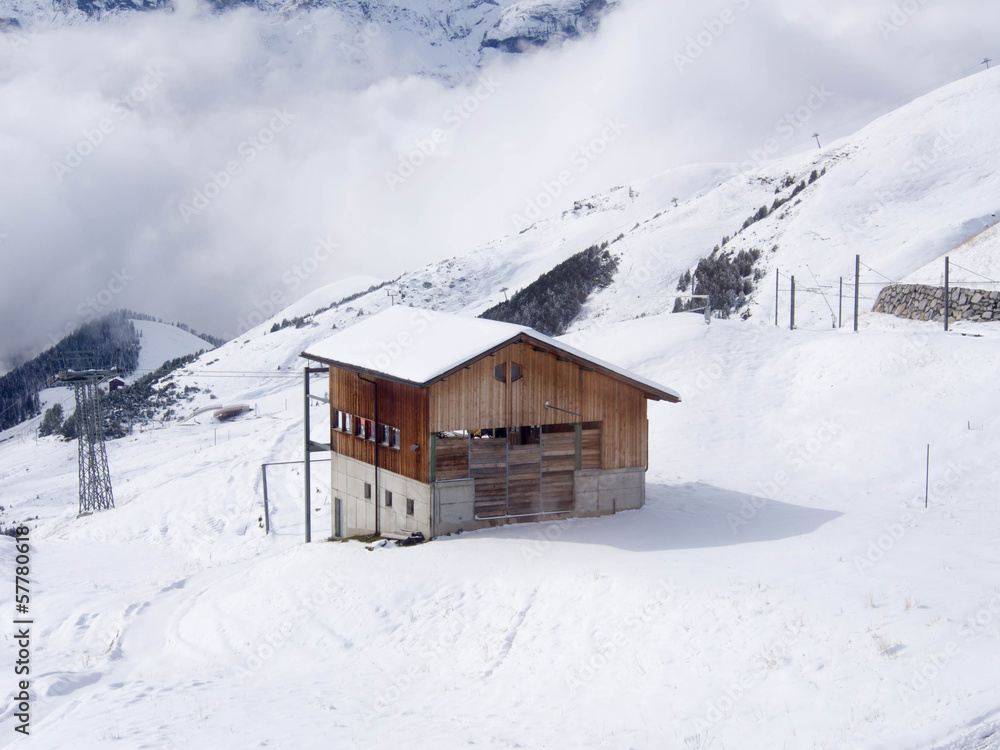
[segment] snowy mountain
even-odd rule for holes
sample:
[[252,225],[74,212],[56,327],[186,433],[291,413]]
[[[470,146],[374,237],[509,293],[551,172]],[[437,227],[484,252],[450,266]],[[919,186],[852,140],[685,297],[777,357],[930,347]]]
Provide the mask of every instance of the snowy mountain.
[[[991,118],[1000,92],[1000,71],[985,71],[929,94],[824,149],[776,160],[765,160],[766,148],[742,164],[693,165],[614,188],[602,195],[572,201],[560,215],[532,223],[546,186],[510,219],[512,233],[468,254],[407,273],[387,285],[403,304],[477,315],[512,294],[572,255],[605,241],[620,261],[612,284],[589,299],[573,329],[582,329],[671,311],[681,277],[728,239],[719,252],[761,251],[756,267],[760,278],[743,311],[752,322],[775,321],[775,272],[781,273],[778,309],[781,325],[788,325],[791,275],[797,280],[796,326],[829,329],[839,310],[839,281],[852,296],[856,254],[862,256],[861,303],[870,309],[882,285],[907,278],[926,266],[943,270],[943,256],[983,232],[955,257],[985,277],[998,278],[993,226],[1000,217],[1000,142]],[[391,304],[384,288],[315,317],[313,324],[326,328],[347,326],[355,315],[374,313]],[[854,299],[844,299],[844,321],[849,325]]]
[[[292,23],[300,33],[307,33],[311,24],[343,25],[339,49],[360,60],[374,39],[388,40],[394,48],[415,53],[416,71],[457,75],[498,53],[518,53],[596,31],[603,15],[617,4],[614,0],[375,0],[371,1],[348,0],[206,0],[209,7],[216,12],[248,7],[271,15],[284,23]],[[38,26],[78,24],[96,20],[109,20],[139,11],[171,11],[173,0],[76,0],[75,4],[53,0],[0,0],[0,32],[22,33]]]
[[148,320],[133,320],[133,324],[138,331],[140,339],[140,347],[137,373],[153,371],[167,361],[214,348],[212,344],[197,336],[174,325]]
[[[115,741],[137,747],[335,747],[814,748],[991,750],[997,747],[1000,658],[996,503],[1000,358],[1000,323],[960,325],[958,332],[868,312],[880,285],[930,267],[971,237],[963,265],[985,274],[995,217],[1000,146],[994,123],[1000,71],[989,71],[936,91],[822,151],[774,161],[687,167],[576,201],[558,216],[531,224],[532,205],[511,219],[511,234],[462,258],[429,266],[329,307],[328,295],[277,313],[174,375],[173,383],[200,388],[190,407],[246,402],[257,409],[223,428],[202,417],[129,436],[108,445],[117,509],[76,519],[76,446],[54,440],[0,442],[0,522],[30,525],[32,601],[39,613],[32,649],[32,748],[92,747]],[[651,406],[647,507],[608,518],[514,526],[451,537],[409,549],[320,542],[330,516],[329,479],[317,467],[308,505],[317,544],[303,545],[302,474],[299,466],[272,467],[267,475],[272,533],[263,533],[261,464],[302,458],[302,349],[392,303],[478,314],[581,250],[606,241],[620,259],[612,284],[588,299],[566,342],[680,391],[684,402]],[[761,249],[761,278],[741,314],[706,325],[700,315],[670,314],[680,278],[725,239],[719,253]],[[852,275],[857,253],[865,264],[859,333],[830,325],[832,284]],[[773,326],[775,270],[803,280],[795,331],[788,330],[786,278],[781,280],[781,327]],[[0,537],[0,560],[11,571],[17,559],[13,541]],[[0,733],[18,725],[10,685]],[[314,435],[328,427],[325,405],[312,408]],[[19,647],[8,631],[4,646],[12,664]],[[13,587],[6,588],[0,606],[13,613]]]

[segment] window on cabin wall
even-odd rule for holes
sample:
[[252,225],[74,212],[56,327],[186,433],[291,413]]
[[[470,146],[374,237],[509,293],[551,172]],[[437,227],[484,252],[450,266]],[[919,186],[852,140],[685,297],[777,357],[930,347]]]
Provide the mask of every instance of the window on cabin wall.
[[364,485],[364,499],[371,499],[372,495],[372,485],[366,482]]
[[413,516],[415,511],[414,504],[414,500],[407,497],[406,502],[406,511],[408,516]]
[[393,494],[390,490],[385,490],[385,507],[392,507]]
[[495,366],[494,371],[494,376],[497,381],[506,383],[506,364],[502,363]]
[[340,417],[341,415],[342,420],[340,429],[344,432],[350,434],[352,433],[353,422],[352,421],[352,415],[348,413],[341,412]]
[[397,428],[390,428],[389,438],[389,442],[388,444],[390,448],[399,449],[400,445],[400,430]]
[[522,377],[521,365],[517,363],[511,363],[511,383],[515,382],[521,379]]

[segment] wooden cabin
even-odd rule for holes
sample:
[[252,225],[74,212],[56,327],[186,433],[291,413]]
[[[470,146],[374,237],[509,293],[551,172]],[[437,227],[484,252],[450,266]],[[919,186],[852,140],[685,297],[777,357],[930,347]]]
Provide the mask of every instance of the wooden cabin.
[[395,306],[308,348],[302,357],[329,367],[332,467],[332,537],[345,537],[363,534],[421,532],[427,537],[514,522],[601,515],[644,505],[645,475],[648,464],[647,400],[680,401],[678,393],[577,350],[529,328],[506,323]]

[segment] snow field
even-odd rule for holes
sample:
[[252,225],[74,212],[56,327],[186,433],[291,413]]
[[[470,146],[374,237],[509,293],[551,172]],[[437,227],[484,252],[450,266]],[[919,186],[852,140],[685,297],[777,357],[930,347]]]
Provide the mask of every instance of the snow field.
[[[647,508],[609,518],[514,526],[443,539],[420,547],[367,550],[359,543],[301,545],[301,475],[296,467],[268,473],[274,535],[265,538],[255,522],[260,513],[259,463],[292,457],[300,444],[300,382],[276,381],[253,416],[225,425],[169,426],[111,444],[118,509],[75,521],[75,446],[42,440],[40,447],[4,448],[4,466],[19,462],[32,469],[0,479],[11,506],[41,516],[35,529],[38,606],[45,619],[33,656],[41,672],[33,747],[61,747],[73,737],[91,747],[118,737],[131,746],[337,746],[638,747],[794,747],[926,748],[997,706],[996,520],[994,507],[996,423],[983,415],[996,400],[983,389],[997,374],[997,329],[979,339],[939,333],[935,327],[869,315],[860,334],[799,332],[683,316],[649,318],[610,327],[588,338],[589,351],[682,390],[683,404],[652,406]],[[931,508],[922,509],[925,443],[932,442]],[[314,538],[325,537],[330,506],[316,504]],[[246,387],[243,381],[218,379],[223,391]],[[985,421],[983,430],[968,430],[968,416]],[[314,471],[318,487],[327,481],[320,464]],[[232,431],[214,445],[214,429]]]

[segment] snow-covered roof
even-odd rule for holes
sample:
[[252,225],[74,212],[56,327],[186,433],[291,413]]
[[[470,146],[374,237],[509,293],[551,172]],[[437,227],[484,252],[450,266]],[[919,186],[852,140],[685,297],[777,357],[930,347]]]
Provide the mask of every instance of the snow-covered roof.
[[347,329],[309,347],[301,356],[335,366],[421,387],[426,387],[474,361],[521,339],[540,345],[627,382],[644,391],[648,397],[677,402],[680,398],[679,393],[629,371],[598,359],[528,327],[484,319],[399,306],[393,306]]

